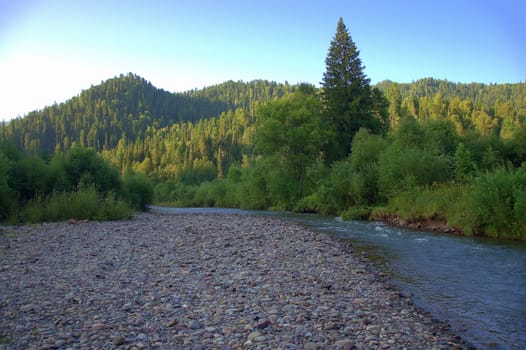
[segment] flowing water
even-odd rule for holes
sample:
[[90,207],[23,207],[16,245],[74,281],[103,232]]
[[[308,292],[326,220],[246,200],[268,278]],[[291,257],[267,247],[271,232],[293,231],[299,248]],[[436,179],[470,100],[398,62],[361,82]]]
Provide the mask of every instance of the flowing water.
[[345,222],[337,219],[318,216],[281,213],[244,211],[229,209],[183,209],[154,207],[155,211],[179,213],[243,213],[251,215],[266,215],[283,217],[299,223],[313,230],[333,235],[351,241],[356,250],[365,250],[375,257],[379,268],[387,270],[393,277],[393,281],[405,292],[411,294],[416,305],[430,312],[437,318],[449,321],[453,331],[476,346],[488,349],[526,349],[526,243],[461,237],[395,228],[376,222]]

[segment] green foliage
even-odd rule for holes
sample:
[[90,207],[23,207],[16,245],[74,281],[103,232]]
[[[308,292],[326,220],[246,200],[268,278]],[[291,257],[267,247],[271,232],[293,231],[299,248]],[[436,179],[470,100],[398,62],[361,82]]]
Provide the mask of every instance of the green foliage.
[[368,130],[361,128],[352,141],[352,152],[349,158],[352,166],[359,171],[363,171],[372,163],[377,163],[381,153],[387,148],[387,143],[385,139],[378,135],[370,134]]
[[356,202],[357,198],[353,196],[360,187],[360,178],[353,170],[349,161],[340,161],[334,163],[326,180],[322,182],[315,196],[316,201],[315,208],[320,212],[324,214],[337,214],[349,206],[357,203]]
[[445,120],[433,120],[425,123],[423,126],[424,142],[425,148],[431,150],[437,154],[448,156],[453,156],[457,147],[457,133],[454,125],[451,121]]
[[156,184],[154,188],[154,203],[166,204],[173,203],[176,201],[176,196],[175,192],[177,187],[177,183],[172,181],[167,181]]
[[372,211],[370,207],[366,207],[360,206],[358,207],[353,207],[349,208],[342,213],[342,218],[345,220],[369,220],[372,214]]
[[420,149],[424,148],[425,140],[425,133],[423,125],[417,122],[414,118],[409,117],[402,120],[399,125],[397,129],[393,130],[394,132],[394,139],[398,144],[401,148],[418,148]]
[[288,210],[292,209],[297,201],[306,195],[307,169],[321,156],[321,152],[327,137],[322,121],[322,103],[313,93],[314,89],[309,86],[304,86],[296,92],[276,101],[268,103],[260,107],[257,114],[258,118],[256,125],[255,150],[265,158],[266,166],[265,178],[270,199],[274,207]]
[[325,105],[325,113],[327,122],[335,136],[326,149],[328,161],[340,160],[348,156],[351,148],[351,142],[356,132],[363,127],[374,133],[380,133],[386,130],[388,101],[384,98],[379,90],[371,90],[370,81],[364,73],[358,50],[349,33],[341,17],[337,25],[336,33],[330,44],[329,51],[325,60],[326,66],[322,84],[322,92]]
[[268,169],[266,164],[257,161],[254,165],[243,169],[238,191],[239,205],[242,209],[264,210],[270,208],[270,202],[268,198],[267,182],[264,175],[266,170]]
[[72,188],[85,188],[93,186],[101,193],[108,193],[114,191],[120,192],[121,186],[121,181],[117,170],[106,162],[94,149],[88,148],[77,147],[71,149],[66,156],[64,166],[67,179]]
[[110,194],[103,196],[93,187],[90,187],[71,192],[54,192],[51,196],[43,198],[39,197],[32,200],[21,211],[19,220],[29,223],[36,223],[44,221],[60,221],[68,219],[75,219],[80,220],[84,219],[97,220],[114,220],[130,218],[134,210],[124,201],[116,199],[114,195]]
[[10,202],[9,197],[11,190],[8,185],[8,178],[7,174],[9,166],[8,158],[4,156],[3,152],[0,152],[0,220],[6,219],[11,200]]
[[466,209],[465,197],[466,187],[452,184],[441,184],[432,186],[414,188],[397,194],[389,199],[387,209],[399,215],[403,220],[414,221],[429,219],[436,219],[447,220],[450,225],[454,227],[460,227],[459,221]]
[[525,213],[526,181],[526,166],[524,166],[516,171],[505,169],[500,169],[494,172],[483,175],[476,180],[470,192],[469,200],[468,215],[465,221],[466,229],[476,234],[484,234],[492,237],[503,238],[526,238],[526,217]]
[[145,210],[147,205],[152,203],[154,195],[154,191],[153,186],[150,180],[143,174],[139,173],[135,173],[129,168],[123,178],[123,185],[124,197],[128,199],[129,202],[133,208],[138,209]]
[[475,164],[471,155],[470,151],[465,147],[463,143],[459,143],[455,152],[455,180],[459,183],[467,183],[472,178],[475,168]]
[[127,172],[123,183],[116,169],[111,166],[98,154],[92,149],[73,147],[65,158],[59,152],[53,158],[30,155],[19,155],[9,159],[0,151],[0,219],[13,223],[23,222],[56,221],[70,218],[100,220],[125,218],[130,216],[133,208],[143,208],[153,200],[153,188],[149,179],[145,175]]
[[29,156],[21,159],[17,162],[12,162],[10,167],[8,183],[9,187],[14,190],[22,201],[26,201],[38,195],[44,195],[50,192],[46,182],[48,175],[47,166],[42,158],[35,156]]
[[128,205],[144,208],[151,200],[183,206],[215,206],[306,211],[335,214],[354,219],[369,217],[375,206],[388,204],[382,211],[391,211],[408,218],[442,218],[472,234],[488,234],[500,237],[524,237],[526,198],[523,181],[524,168],[517,170],[526,160],[526,115],[524,101],[526,84],[460,84],[427,78],[408,84],[399,84],[387,81],[372,87],[364,71],[358,50],[341,18],[326,58],[326,67],[321,90],[305,83],[294,86],[259,80],[247,83],[231,81],[204,89],[175,94],[160,90],[135,74],[122,75],[93,87],[64,103],[54,105],[0,125],[0,219],[14,222],[48,220],[72,217],[113,218],[115,211],[129,212]]
[[385,198],[389,198],[397,193],[412,189],[418,186],[426,186],[447,181],[451,179],[451,164],[450,159],[442,155],[435,155],[429,151],[416,148],[404,148],[396,143],[392,143],[380,157],[379,162],[379,187],[381,195]]
[[526,123],[516,130],[513,134],[513,138],[511,142],[511,145],[513,149],[513,154],[517,157],[513,161],[516,166],[518,166],[526,161]]

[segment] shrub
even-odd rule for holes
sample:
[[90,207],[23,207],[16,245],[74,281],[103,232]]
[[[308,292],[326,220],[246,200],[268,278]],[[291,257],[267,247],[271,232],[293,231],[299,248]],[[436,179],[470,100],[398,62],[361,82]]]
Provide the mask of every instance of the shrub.
[[506,169],[500,169],[492,173],[488,173],[479,177],[472,187],[471,195],[469,197],[468,217],[464,223],[467,229],[473,233],[478,234],[484,234],[492,237],[509,238],[515,239],[519,238],[526,239],[526,216],[525,212],[526,204],[526,167],[524,166],[515,171]]
[[108,193],[114,191],[120,191],[121,187],[121,183],[118,171],[103,159],[94,149],[88,148],[75,147],[70,149],[65,159],[64,165],[66,177],[73,188],[85,188],[95,186],[96,190],[102,193]]
[[355,207],[351,207],[346,210],[342,213],[342,218],[345,220],[368,220],[371,216],[372,210],[368,207],[359,206]]
[[9,171],[8,184],[10,188],[18,194],[18,198],[24,202],[25,202],[39,195],[45,195],[51,191],[46,185],[48,168],[44,161],[40,157],[34,156],[27,156],[16,162],[12,162]]
[[0,153],[0,220],[5,219],[8,215],[8,210],[12,205],[14,201],[9,199],[10,189],[7,182],[8,160],[1,151]]
[[418,186],[423,187],[438,183],[445,182],[451,179],[451,160],[445,156],[439,155],[434,155],[432,152],[420,149],[408,148],[401,148],[398,144],[393,144],[380,156],[379,165],[379,188],[382,195],[387,198],[397,194],[414,188]]
[[102,196],[92,187],[90,187],[71,192],[55,192],[48,197],[38,197],[30,201],[20,212],[20,219],[25,222],[30,223],[35,223],[45,221],[60,221],[68,219],[113,220],[122,219],[131,217],[133,210],[126,202],[117,199],[112,193]]
[[447,220],[451,227],[459,227],[459,219],[465,212],[466,208],[465,199],[466,187],[453,184],[441,184],[423,188],[415,188],[398,194],[390,199],[388,205],[388,209],[398,215],[405,220],[415,220],[431,218],[438,218]]
[[130,203],[134,208],[144,210],[148,204],[152,203],[154,193],[153,186],[149,179],[145,175],[141,173],[135,173],[130,169],[128,169],[125,174],[123,180],[123,189],[125,198],[127,198]]

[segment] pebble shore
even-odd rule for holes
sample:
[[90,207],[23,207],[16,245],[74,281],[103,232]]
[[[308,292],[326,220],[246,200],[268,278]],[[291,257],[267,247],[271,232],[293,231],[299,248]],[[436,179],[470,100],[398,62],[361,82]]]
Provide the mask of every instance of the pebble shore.
[[385,277],[375,272],[365,257],[352,251],[350,244],[323,234],[313,233],[298,225],[277,218],[224,214],[178,214],[140,213],[127,222],[49,223],[32,226],[0,227],[0,349],[307,349],[465,349],[461,339],[449,333],[447,326],[415,308],[411,301],[389,285]]

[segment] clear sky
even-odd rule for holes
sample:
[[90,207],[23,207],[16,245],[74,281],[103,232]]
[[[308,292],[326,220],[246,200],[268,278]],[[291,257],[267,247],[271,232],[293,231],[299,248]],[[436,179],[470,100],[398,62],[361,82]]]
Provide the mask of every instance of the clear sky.
[[132,72],[141,76],[156,86],[172,92],[204,87],[230,80],[264,79],[290,83],[307,82],[319,85],[325,70],[325,59],[339,17],[343,18],[358,49],[367,74],[374,83],[387,79],[407,83],[427,76],[457,82],[510,83],[526,81],[526,0],[343,0],[339,1],[279,0],[174,0],[170,1],[144,0],[115,1],[111,0],[0,0],[0,119],[9,119],[57,102],[62,102],[90,87],[122,73]]

